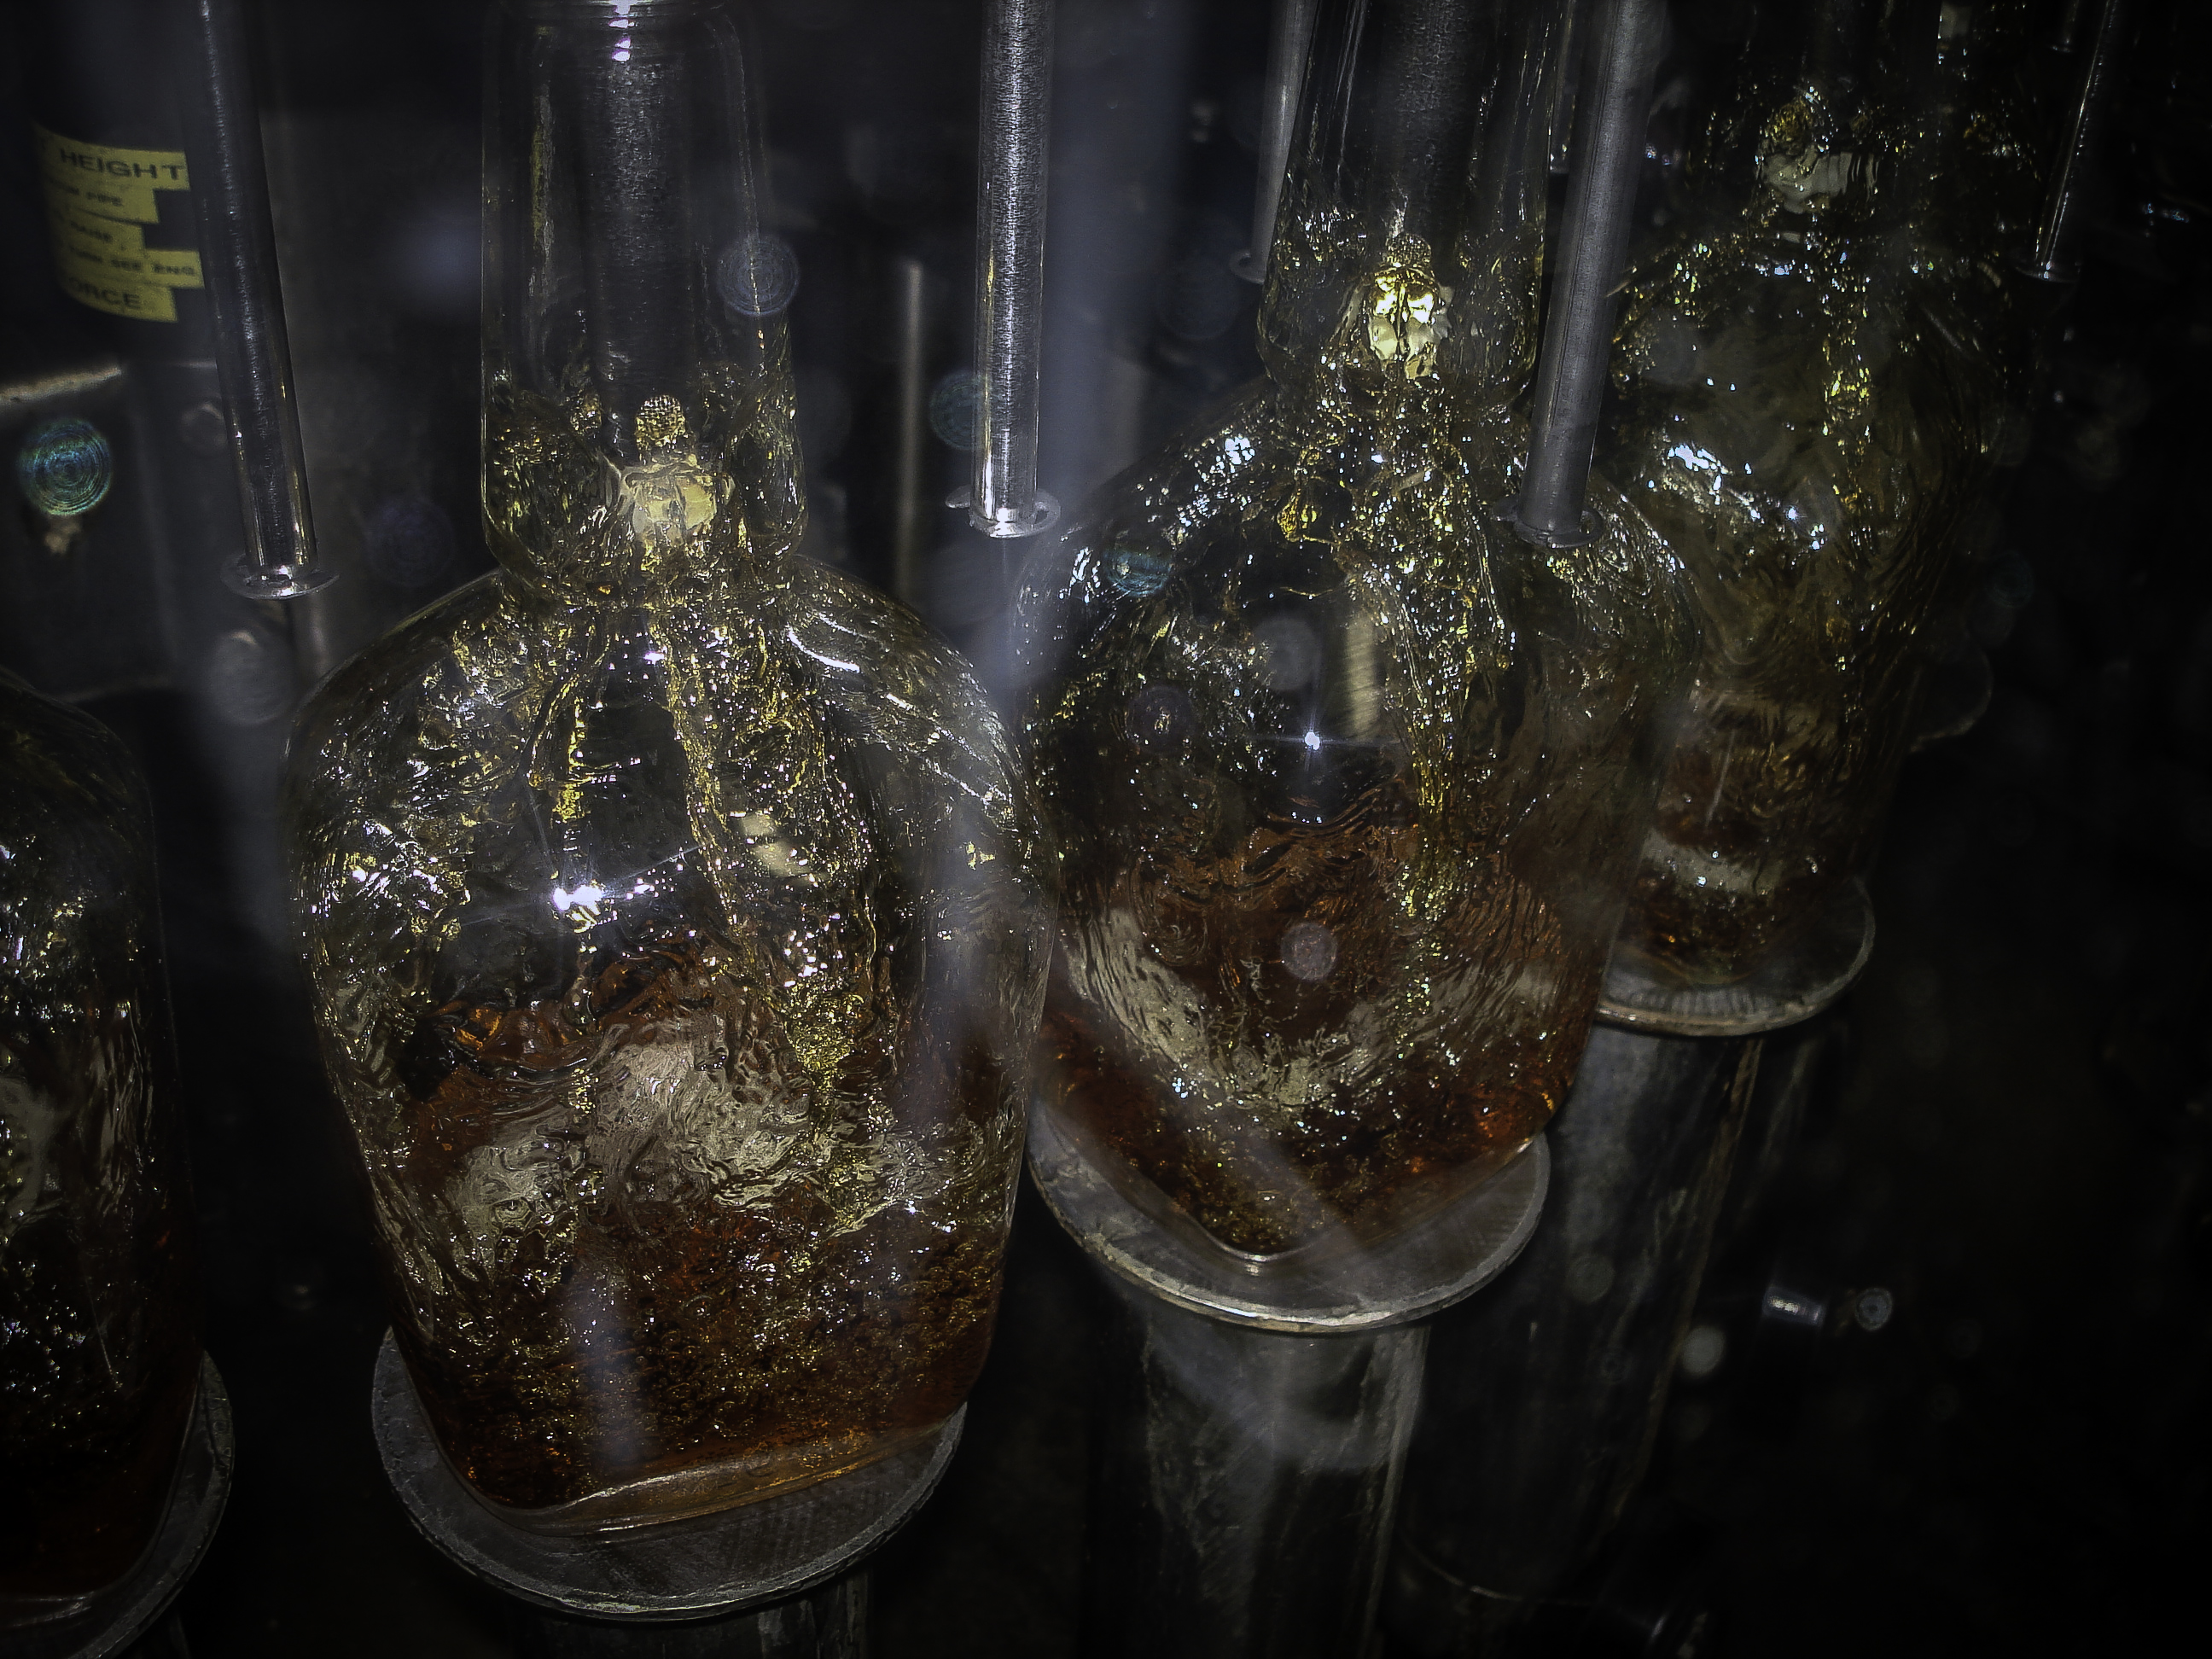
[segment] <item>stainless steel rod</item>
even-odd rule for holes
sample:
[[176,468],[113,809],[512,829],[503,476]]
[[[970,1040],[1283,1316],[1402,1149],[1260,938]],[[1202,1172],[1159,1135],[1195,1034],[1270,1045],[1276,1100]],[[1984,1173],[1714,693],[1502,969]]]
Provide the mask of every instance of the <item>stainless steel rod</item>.
[[1571,179],[1535,395],[1528,465],[1514,510],[1516,527],[1526,540],[1553,547],[1576,546],[1595,538],[1585,522],[1584,501],[1649,112],[1662,0],[1601,0],[1580,91]]
[[1264,280],[1295,127],[1295,122],[1319,0],[1275,0],[1271,19],[1263,98],[1254,213],[1248,250],[1231,262],[1236,274],[1255,283]]
[[927,388],[926,382],[926,270],[920,258],[901,255],[891,263],[891,282],[896,371],[896,440],[893,537],[893,589],[897,599],[918,609],[922,600],[921,545],[927,521],[923,501]]
[[978,184],[978,285],[975,333],[981,367],[980,438],[967,504],[974,527],[993,537],[1014,538],[1036,533],[1058,518],[1058,509],[1036,488],[1040,362],[1054,0],[989,0],[984,33]]
[[2127,0],[2105,0],[2065,143],[2054,171],[2034,244],[2021,265],[2027,275],[2043,282],[2071,283],[2078,279],[2081,270],[2079,249],[2082,224],[2082,196],[2094,175],[2114,88],[2118,78],[2128,8]]
[[201,217],[203,270],[216,326],[216,356],[231,429],[247,545],[223,570],[225,580],[238,592],[254,599],[289,599],[313,592],[333,579],[318,561],[289,352],[258,110],[252,87],[241,0],[196,0],[200,78],[205,88],[205,154],[192,159]]

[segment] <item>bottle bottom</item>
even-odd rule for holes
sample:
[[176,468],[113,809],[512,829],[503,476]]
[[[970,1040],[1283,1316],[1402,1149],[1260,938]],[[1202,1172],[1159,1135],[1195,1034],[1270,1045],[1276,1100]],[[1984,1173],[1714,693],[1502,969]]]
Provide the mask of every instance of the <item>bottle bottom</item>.
[[441,1443],[441,1453],[471,1496],[509,1526],[549,1536],[587,1535],[691,1520],[788,1494],[845,1474],[926,1440],[943,1426],[940,1419],[924,1425],[854,1435],[716,1460],[623,1481],[556,1505],[527,1509],[502,1502],[481,1491]]
[[62,1460],[34,1472],[0,1461],[0,1489],[8,1492],[6,1520],[0,1520],[0,1632],[30,1628],[76,1617],[128,1577],[151,1546],[171,1498],[198,1396],[200,1356],[196,1346],[177,1369],[182,1384],[166,1384],[146,1402],[135,1431],[88,1458]]
[[1084,1158],[1131,1206],[1189,1246],[1258,1279],[1302,1275],[1334,1264],[1397,1238],[1486,1184],[1525,1150],[1534,1133],[1495,1145],[1468,1162],[1409,1175],[1385,1196],[1364,1206],[1353,1215],[1309,1219],[1295,1238],[1276,1249],[1255,1248],[1267,1230],[1218,1205],[1210,1206],[1206,1218],[1195,1213],[1079,1116],[1046,1104],[1069,1139],[1080,1148]]

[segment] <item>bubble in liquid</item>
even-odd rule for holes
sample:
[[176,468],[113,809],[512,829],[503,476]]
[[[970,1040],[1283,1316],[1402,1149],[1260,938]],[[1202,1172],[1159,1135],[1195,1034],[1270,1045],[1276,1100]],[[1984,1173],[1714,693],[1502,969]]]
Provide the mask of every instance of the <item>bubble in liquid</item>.
[[1295,978],[1313,983],[1328,977],[1333,971],[1339,957],[1339,947],[1335,933],[1325,925],[1310,921],[1299,921],[1284,930],[1279,951],[1283,965]]
[[749,316],[766,317],[783,310],[793,298],[799,282],[799,264],[795,252],[783,239],[769,234],[754,234],[724,251],[716,263],[715,285],[723,301],[733,309]]
[[973,451],[981,441],[982,377],[973,371],[955,371],[941,378],[932,390],[927,404],[930,425],[939,439],[952,448]]
[[1131,598],[1147,598],[1157,592],[1165,585],[1173,569],[1172,559],[1166,554],[1143,549],[1115,548],[1108,552],[1104,562],[1105,574],[1110,585],[1121,593]]
[[1256,627],[1254,636],[1267,653],[1262,675],[1270,689],[1281,693],[1299,690],[1311,682],[1321,663],[1321,646],[1313,627],[1304,619],[1286,613],[1267,617]]
[[1126,708],[1125,733],[1139,748],[1152,753],[1172,752],[1196,732],[1196,714],[1188,695],[1182,688],[1169,685],[1148,685],[1133,695]]
[[112,453],[106,438],[92,422],[78,416],[64,416],[37,422],[26,435],[16,459],[17,478],[25,498],[39,511],[56,519],[80,515],[96,507],[110,489],[113,474]]
[[371,511],[364,527],[365,556],[373,574],[380,580],[403,588],[423,587],[448,568],[456,550],[456,535],[450,517],[434,502],[417,495],[405,495],[386,498]]

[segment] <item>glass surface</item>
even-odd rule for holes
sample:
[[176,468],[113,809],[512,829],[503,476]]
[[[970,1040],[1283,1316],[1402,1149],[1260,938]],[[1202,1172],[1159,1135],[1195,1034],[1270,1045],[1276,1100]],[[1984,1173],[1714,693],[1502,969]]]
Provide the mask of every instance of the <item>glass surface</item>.
[[1699,605],[1705,652],[1645,848],[1622,944],[1694,983],[1737,981],[1800,939],[1869,858],[1912,735],[1921,684],[1955,637],[1972,566],[1995,523],[1981,507],[1996,468],[2025,453],[2030,334],[2003,270],[2027,234],[2036,193],[2007,48],[2017,55],[2020,8],[2002,8],[1971,32],[1959,7],[1899,6],[1876,37],[1871,6],[1832,0],[1762,14],[1748,76],[1710,122],[1680,230],[1632,275],[1618,337],[1619,422],[1601,440],[1601,459],[1686,564]]
[[489,146],[483,501],[501,568],[404,625],[335,677],[302,716],[287,805],[297,908],[327,1059],[368,1177],[400,1349],[443,1448],[461,1474],[523,1525],[580,1531],[703,1512],[853,1468],[931,1431],[959,1405],[981,1363],[994,1315],[1051,919],[1040,849],[994,720],[969,674],[908,612],[792,553],[803,526],[782,318],[763,313],[752,270],[751,143],[735,31],[714,6],[515,6],[504,27]]
[[0,674],[0,1630],[65,1615],[123,1577],[145,1548],[161,1516],[193,1400],[200,1359],[188,1182],[178,1122],[173,1038],[161,963],[151,825],[143,787],[121,744],[100,724]]
[[1556,553],[1522,543],[1496,517],[1526,443],[1514,406],[1531,368],[1549,104],[1545,74],[1559,8],[1431,4],[1323,6],[1260,321],[1267,374],[1158,455],[1129,470],[1025,574],[1021,602],[1027,755],[1064,855],[1061,945],[1048,1007],[1048,1099],[1135,1202],[1251,1258],[1377,1239],[1480,1181],[1523,1147],[1567,1094],[1656,780],[1656,722],[1687,652],[1684,608],[1667,550],[1613,491],[1593,492],[1610,531],[1591,546]]

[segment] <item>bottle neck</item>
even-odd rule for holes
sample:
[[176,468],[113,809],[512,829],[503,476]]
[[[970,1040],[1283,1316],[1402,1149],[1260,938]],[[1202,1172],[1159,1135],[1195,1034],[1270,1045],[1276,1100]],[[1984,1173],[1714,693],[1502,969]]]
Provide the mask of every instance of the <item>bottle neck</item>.
[[754,112],[735,25],[714,0],[507,0],[496,25],[486,143],[485,502],[495,552],[528,587],[568,599],[718,583],[744,562],[780,557],[798,538],[803,504],[783,316],[796,266],[760,223]]
[[1324,0],[1316,22],[1261,317],[1261,350],[1278,383],[1303,386],[1317,369],[1346,393],[1370,398],[1518,386],[1532,351],[1550,119],[1548,67],[1559,46],[1566,9],[1553,0]]
[[1872,9],[1867,0],[1765,0],[1758,15],[1737,95],[1709,126],[1700,168],[1724,217],[1747,211],[1798,235],[1813,228],[1826,231],[1854,225],[1869,216],[1877,189],[1875,117],[1866,95]]

